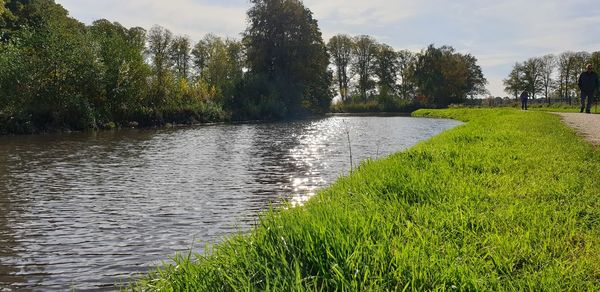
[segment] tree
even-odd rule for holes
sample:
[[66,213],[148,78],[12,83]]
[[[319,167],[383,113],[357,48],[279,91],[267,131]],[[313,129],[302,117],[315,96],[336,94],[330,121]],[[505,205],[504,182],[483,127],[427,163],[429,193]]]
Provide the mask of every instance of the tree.
[[374,66],[377,44],[375,40],[372,37],[365,35],[354,37],[353,56],[352,72],[358,76],[358,91],[365,102],[367,102],[369,90],[373,89],[375,84],[372,78],[374,74]]
[[228,55],[229,63],[229,75],[230,79],[239,80],[242,78],[246,62],[245,57],[245,49],[243,45],[240,41],[231,39],[226,39],[226,46]]
[[542,83],[543,72],[542,71],[543,63],[541,58],[531,58],[524,62],[522,69],[523,75],[523,80],[525,84],[527,91],[531,93],[532,99],[535,99],[536,94],[541,92],[543,90]]
[[408,99],[415,95],[414,70],[415,72],[416,55],[408,50],[402,50],[397,53],[398,55],[398,69],[400,80],[400,84],[399,88],[400,96],[404,99]]
[[83,24],[69,17],[66,11],[53,1],[38,0],[40,1],[8,1],[6,7],[12,16],[5,24],[3,50],[8,54],[2,58],[12,64],[2,71],[2,86],[0,94],[9,94],[6,101],[9,109],[15,116],[24,118],[23,123],[32,126],[24,132],[54,128],[84,129],[97,126],[95,103],[104,96],[101,83],[103,68],[97,57],[97,48],[91,35]]
[[244,48],[240,42],[233,40],[226,40],[211,34],[209,34],[196,44],[192,53],[194,56],[194,63],[196,67],[196,71],[199,73],[198,78],[201,82],[205,82],[208,86],[212,86],[216,88],[221,98],[231,99],[234,94],[234,88],[240,81],[243,75],[244,61]]
[[170,55],[170,50],[173,38],[172,33],[168,30],[159,26],[154,26],[149,32],[147,38],[148,45],[147,52],[151,57],[155,78],[154,95],[151,102],[154,106],[158,105],[166,100],[167,96],[170,79],[170,70],[173,64]]
[[514,95],[515,99],[518,99],[520,92],[525,90],[526,86],[523,80],[523,65],[519,63],[515,63],[512,70],[507,78],[502,81],[505,87],[505,91]]
[[211,43],[210,40],[217,37],[211,34],[207,35],[195,45],[191,52],[193,65],[197,72],[198,76],[202,76],[203,73],[207,66],[208,62],[210,58],[210,47]]
[[189,68],[191,57],[191,41],[189,37],[183,36],[179,36],[174,38],[171,44],[170,52],[170,56],[172,60],[174,66],[174,70],[176,75],[179,79],[188,79],[189,73]]
[[596,51],[592,53],[590,57],[589,63],[593,65],[594,70],[597,72],[599,72],[600,68],[600,51]]
[[433,104],[440,106],[446,106],[452,103],[459,103],[465,100],[467,96],[471,96],[485,92],[485,85],[487,81],[483,76],[481,69],[477,64],[477,59],[470,55],[463,55],[455,52],[453,48],[448,46],[443,46],[438,49],[431,45],[418,56],[415,71],[415,81],[418,87],[419,92],[424,96]]
[[333,64],[335,66],[336,74],[336,79],[338,83],[338,88],[342,101],[346,101],[349,93],[349,69],[352,59],[353,40],[347,35],[339,34],[331,38],[328,43],[328,48],[332,58]]
[[89,28],[95,41],[99,47],[98,55],[104,70],[102,79],[106,100],[96,106],[103,108],[104,122],[115,121],[125,121],[130,112],[141,107],[145,98],[146,80],[149,75],[149,69],[144,60],[145,40],[145,30],[139,27],[128,29],[117,23],[102,19],[94,22]]
[[553,84],[553,77],[552,77],[556,67],[556,57],[551,54],[543,56],[540,60],[541,62],[541,84],[543,89],[544,95],[549,105],[551,103],[550,94],[550,90]]
[[415,71],[415,80],[420,94],[427,98],[432,103],[436,103],[437,99],[441,99],[443,96],[440,91],[440,86],[443,85],[444,80],[441,61],[443,57],[443,53],[442,49],[437,49],[431,44],[427,49],[421,52],[417,58],[417,61]]
[[[596,73],[597,72],[598,73],[600,69],[600,51],[596,51],[592,53],[590,57],[589,63],[591,63]],[[597,90],[596,93],[596,101],[597,103],[600,98],[600,90]]]
[[14,35],[19,33],[24,28],[28,28],[34,30],[45,27],[52,21],[60,21],[71,26],[75,26],[82,28],[83,24],[74,19],[68,17],[68,12],[61,5],[57,4],[52,0],[38,0],[34,1],[28,0],[2,0],[1,10],[3,10],[0,14],[0,29],[1,39],[5,41],[9,39]]
[[477,59],[470,54],[465,55],[459,54],[457,55],[466,66],[467,70],[466,74],[466,82],[464,90],[466,91],[466,94],[472,98],[478,95],[490,94],[485,87],[488,83],[482,72],[481,67],[477,63]]
[[572,102],[571,97],[571,93],[570,88],[572,87],[570,84],[570,78],[575,70],[575,53],[571,52],[563,52],[559,57],[558,63],[559,67],[559,90],[561,95],[571,104]]
[[6,6],[7,0],[0,0],[0,42],[4,42],[8,40],[8,35],[10,32],[7,28],[9,23],[14,19],[14,16],[9,9],[6,8]]
[[243,41],[246,46],[249,70],[248,74],[264,78],[271,88],[263,88],[273,106],[269,111],[275,111],[276,116],[294,115],[312,112],[323,112],[328,110],[331,100],[331,74],[328,70],[329,57],[316,21],[313,17],[311,11],[303,6],[302,2],[297,0],[251,0],[253,7],[248,11],[249,25],[245,32]]
[[397,74],[399,67],[398,55],[393,48],[385,44],[379,44],[377,47],[375,57],[374,71],[375,75],[378,79],[378,85],[380,94],[386,93],[395,94],[397,87]]

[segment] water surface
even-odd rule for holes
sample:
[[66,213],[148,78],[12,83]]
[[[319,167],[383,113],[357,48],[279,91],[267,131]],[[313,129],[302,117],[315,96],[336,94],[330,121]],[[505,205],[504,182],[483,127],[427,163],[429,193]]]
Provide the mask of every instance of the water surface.
[[195,251],[201,252],[205,242],[217,242],[230,233],[246,230],[255,222],[258,213],[270,204],[286,200],[301,202],[349,171],[350,167],[348,140],[349,133],[355,166],[362,159],[378,158],[403,149],[459,124],[455,121],[401,117],[330,117],[323,119],[281,123],[200,126],[190,128],[45,135],[21,137],[0,137],[0,291],[90,289],[113,290],[116,284],[126,281],[178,252],[187,252],[193,244]]

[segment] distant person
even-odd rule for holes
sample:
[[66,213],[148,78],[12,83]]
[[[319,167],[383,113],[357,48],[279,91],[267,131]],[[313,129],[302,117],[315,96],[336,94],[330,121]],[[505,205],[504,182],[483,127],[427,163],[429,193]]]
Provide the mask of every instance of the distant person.
[[523,91],[520,96],[521,102],[521,106],[522,110],[526,110],[528,109],[528,105],[529,93],[527,91]]
[[[582,113],[585,107],[586,113],[590,113],[594,95],[595,91],[599,89],[599,81],[597,73],[593,71],[593,67],[592,64],[587,64],[585,72],[581,73],[578,83],[579,88],[581,91],[581,104],[580,113]],[[586,104],[586,99],[587,101],[587,107]]]

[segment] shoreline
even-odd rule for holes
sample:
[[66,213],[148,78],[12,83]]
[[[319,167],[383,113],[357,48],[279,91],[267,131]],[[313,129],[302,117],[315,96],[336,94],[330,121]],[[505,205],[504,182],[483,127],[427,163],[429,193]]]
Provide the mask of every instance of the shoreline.
[[600,217],[600,206],[597,199],[600,187],[592,174],[600,172],[600,154],[563,124],[558,117],[547,113],[523,112],[512,109],[417,110],[414,116],[458,119],[467,123],[382,160],[364,162],[349,176],[343,177],[298,208],[271,210],[264,213],[255,228],[247,234],[229,237],[206,254],[176,257],[173,263],[158,268],[131,286],[131,290],[160,289],[211,291],[219,288],[247,290],[282,289],[334,290],[345,287],[361,290],[433,290],[454,288],[464,290],[502,290],[508,287],[519,290],[590,290],[598,284],[593,275],[600,275],[600,256],[591,249],[600,243],[597,225],[589,219]]
[[364,112],[362,113],[327,113],[326,116],[342,116],[342,117],[346,116],[351,117],[353,116],[362,117],[411,117],[411,112]]
[[227,121],[205,122],[183,123],[166,123],[147,126],[141,126],[137,124],[134,126],[119,126],[104,128],[92,128],[84,130],[54,129],[43,131],[35,131],[31,133],[14,133],[0,134],[0,138],[6,137],[29,136],[78,133],[94,133],[118,131],[129,130],[156,130],[163,129],[182,128],[203,126],[224,125],[255,124],[264,123],[297,121],[312,119],[316,119],[328,117],[350,117],[354,116],[359,117],[411,117],[411,113],[377,112],[366,112],[364,113],[326,113],[322,115],[314,115],[281,120],[233,120]]

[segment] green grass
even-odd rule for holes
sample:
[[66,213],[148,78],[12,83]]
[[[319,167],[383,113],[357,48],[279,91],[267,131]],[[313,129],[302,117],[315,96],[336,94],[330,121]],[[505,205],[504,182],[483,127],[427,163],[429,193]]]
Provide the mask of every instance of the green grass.
[[[571,106],[565,103],[555,103],[550,105],[546,104],[535,104],[529,105],[528,109],[534,111],[557,112],[566,112],[579,113],[580,109],[578,102],[574,102]],[[600,109],[594,104],[591,109],[591,113],[600,113]]]
[[449,110],[419,110],[413,115],[455,118],[468,123],[384,160],[364,162],[351,176],[342,178],[301,207],[269,211],[262,215],[257,227],[248,234],[235,236],[216,246],[206,255],[181,256],[131,286],[133,290],[189,291],[318,290],[382,291],[387,290],[558,290],[587,291],[600,289],[600,152],[579,138],[554,115],[540,112],[524,112],[512,109],[453,109]]

